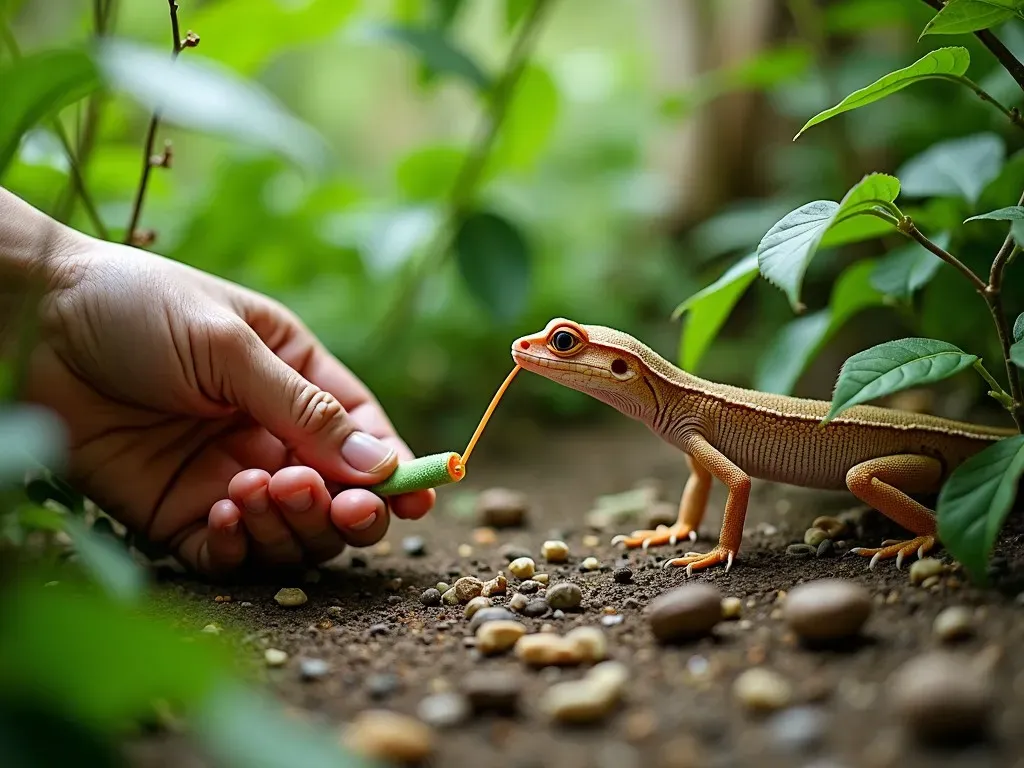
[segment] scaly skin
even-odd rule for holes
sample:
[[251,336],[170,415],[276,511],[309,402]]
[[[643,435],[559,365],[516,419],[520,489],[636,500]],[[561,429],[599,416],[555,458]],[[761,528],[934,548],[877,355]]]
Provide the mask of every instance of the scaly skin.
[[1016,434],[1016,430],[992,428],[882,407],[856,405],[821,428],[820,423],[830,409],[830,402],[770,394],[706,381],[681,370],[632,337],[614,329],[555,318],[542,332],[517,339],[512,346],[512,358],[523,368],[587,394],[646,424],[651,430],[685,453],[691,472],[683,493],[676,525],[654,531],[637,531],[614,539],[630,548],[673,544],[687,538],[694,540],[706,507],[712,477],[724,483],[729,491],[718,545],[710,553],[691,553],[666,561],[665,565],[686,567],[688,572],[724,562],[728,571],[739,551],[752,477],[809,488],[847,490],[914,534],[913,538],[872,549],[851,550],[871,559],[870,568],[879,560],[895,557],[897,568],[909,554],[921,557],[935,545],[936,525],[934,513],[908,495],[937,493],[950,473],[966,459],[997,440]]

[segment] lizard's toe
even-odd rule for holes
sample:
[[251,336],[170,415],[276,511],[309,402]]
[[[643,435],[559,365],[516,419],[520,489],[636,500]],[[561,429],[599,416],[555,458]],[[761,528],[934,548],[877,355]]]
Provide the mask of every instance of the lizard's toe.
[[904,559],[916,554],[920,560],[935,546],[935,538],[931,536],[919,536],[912,539],[900,541],[886,540],[880,548],[870,548],[858,547],[850,550],[851,554],[871,558],[868,568],[873,569],[880,560],[895,558],[896,569],[901,569]]
[[663,564],[663,568],[676,567],[685,567],[687,576],[691,576],[694,570],[699,570],[724,563],[726,572],[731,569],[736,556],[735,552],[719,545],[707,553],[699,553],[691,552],[682,557],[666,560]]
[[616,535],[611,542],[612,546],[623,545],[628,549],[642,548],[646,551],[650,547],[662,546],[667,544],[673,546],[682,539],[688,538],[692,541],[696,539],[696,534],[689,525],[678,523],[670,527],[662,525],[653,530],[637,530],[628,535]]

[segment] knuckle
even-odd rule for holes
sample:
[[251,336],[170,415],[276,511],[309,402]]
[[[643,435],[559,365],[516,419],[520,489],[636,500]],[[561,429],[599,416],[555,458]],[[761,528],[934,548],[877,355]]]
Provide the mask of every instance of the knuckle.
[[230,316],[224,317],[216,316],[207,320],[207,327],[206,331],[212,348],[227,354],[235,354],[246,351],[250,348],[252,341],[252,332],[248,325],[243,322],[238,318]]
[[310,383],[306,383],[301,386],[293,399],[293,414],[295,423],[306,433],[312,435],[317,435],[330,428],[337,428],[339,421],[339,417],[344,416],[345,412],[340,402],[331,394]]

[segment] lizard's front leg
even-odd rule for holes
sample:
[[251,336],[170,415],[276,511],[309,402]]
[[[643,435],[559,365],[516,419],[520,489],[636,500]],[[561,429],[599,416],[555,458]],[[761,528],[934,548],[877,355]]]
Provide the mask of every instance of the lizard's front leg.
[[688,437],[684,449],[692,458],[695,466],[699,466],[708,474],[723,482],[728,487],[728,496],[718,545],[708,553],[687,553],[684,557],[667,560],[663,567],[686,567],[687,576],[694,571],[724,562],[729,570],[740,547],[751,486],[750,477],[715,448],[702,435],[694,434]]
[[937,490],[942,474],[942,465],[938,460],[924,455],[902,454],[882,457],[866,461],[851,468],[846,477],[847,487],[857,498],[873,507],[898,524],[915,534],[915,538],[892,543],[886,542],[879,548],[854,548],[851,553],[872,557],[869,567],[873,568],[880,559],[896,558],[896,566],[900,569],[904,557],[917,553],[920,559],[934,546],[937,527],[934,512],[910,497],[907,493],[924,493]]
[[661,526],[656,530],[634,530],[629,536],[619,535],[612,539],[611,545],[623,544],[630,549],[641,547],[660,546],[666,544],[674,546],[678,541],[688,538],[692,541],[696,540],[696,534],[705,512],[711,485],[712,476],[703,466],[695,462],[689,454],[684,454],[691,473],[686,482],[679,506],[677,521],[672,527]]

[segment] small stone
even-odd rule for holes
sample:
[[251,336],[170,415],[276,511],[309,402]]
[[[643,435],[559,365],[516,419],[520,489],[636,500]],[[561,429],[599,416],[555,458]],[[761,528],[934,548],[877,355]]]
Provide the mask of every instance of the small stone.
[[327,609],[327,613],[331,616],[336,618],[340,618],[344,615],[341,606],[331,606]]
[[451,588],[441,595],[441,601],[444,605],[453,606],[458,605],[460,601],[454,588]]
[[490,607],[481,609],[475,613],[470,621],[469,626],[470,631],[475,632],[485,623],[493,621],[515,620],[515,615],[510,611],[503,607]]
[[240,607],[243,608],[248,608],[252,607],[252,603],[248,601],[244,601],[240,603]]
[[467,558],[471,557],[473,553],[473,549],[470,545],[466,544],[460,544],[457,550],[458,555],[463,558]]
[[818,528],[810,528],[805,531],[803,539],[804,543],[805,544],[815,549],[824,541],[829,539],[828,533]]
[[578,586],[570,582],[560,582],[550,587],[547,592],[546,600],[551,609],[568,610],[578,608],[582,601],[582,592]]
[[264,653],[265,662],[268,666],[277,667],[284,665],[288,658],[288,654],[280,649],[268,648]]
[[365,710],[357,715],[345,730],[341,739],[345,746],[368,759],[394,763],[420,763],[427,759],[435,748],[435,735],[431,728],[417,719],[386,710]]
[[733,686],[733,692],[737,699],[748,709],[758,711],[769,711],[781,709],[787,706],[792,698],[792,688],[788,681],[776,672],[763,667],[753,667],[742,672],[736,679]]
[[647,611],[647,619],[653,633],[658,641],[664,643],[691,639],[707,635],[722,618],[722,598],[719,590],[709,583],[694,583],[673,589],[660,595],[649,604]]
[[974,633],[973,613],[968,609],[960,606],[953,606],[945,609],[937,615],[933,625],[933,631],[938,638],[945,642],[954,642],[971,637]]
[[596,663],[604,660],[607,654],[607,640],[604,632],[593,626],[582,626],[569,631],[565,636],[566,640],[576,645],[584,662]]
[[582,542],[584,547],[593,548],[599,546],[600,540],[597,536],[590,534],[583,536]]
[[786,550],[786,555],[792,557],[799,559],[805,559],[815,555],[816,553],[816,549],[805,544],[790,544]]
[[472,532],[472,537],[474,542],[480,545],[487,546],[491,546],[497,542],[497,535],[494,529],[490,527],[477,527]]
[[419,599],[422,604],[427,607],[432,607],[440,605],[441,601],[441,593],[435,588],[431,588],[422,592]]
[[207,625],[202,628],[201,632],[209,634],[219,634],[222,632],[222,628],[218,624],[212,623]]
[[448,591],[452,587],[448,583],[441,581],[435,585],[435,589],[437,589],[442,594]]
[[816,552],[816,557],[820,558],[823,557],[831,557],[835,551],[835,545],[831,539],[824,539],[818,546]]
[[542,548],[542,555],[546,562],[553,563],[563,563],[567,561],[569,553],[568,545],[565,542],[557,540],[548,540],[543,543]]
[[452,692],[443,692],[430,695],[421,700],[417,708],[417,716],[425,723],[436,728],[452,728],[462,724],[468,719],[471,713],[470,705],[465,696]]
[[509,489],[501,488],[491,488],[480,493],[476,500],[476,509],[479,520],[482,524],[496,528],[509,528],[522,526],[527,515],[529,505],[525,495]]
[[925,589],[932,589],[939,586],[941,583],[941,577],[937,575],[933,576],[930,576],[923,581],[920,586]]
[[601,566],[600,561],[594,557],[587,557],[580,564],[581,569],[588,571],[592,571],[599,570]]
[[527,630],[525,626],[517,621],[499,621],[487,622],[480,626],[476,633],[476,648],[485,655],[493,655],[503,653],[512,649],[520,638],[526,634]]
[[584,659],[584,651],[582,647],[564,637],[551,633],[537,633],[521,636],[515,646],[515,655],[526,664],[535,667],[560,666],[572,666],[580,664]]
[[533,580],[540,584],[544,586],[548,585],[549,581],[549,574],[545,573],[538,573],[533,575]]
[[470,600],[466,605],[464,609],[464,618],[471,619],[475,613],[482,609],[492,607],[493,603],[491,599],[483,596],[479,596]]
[[313,680],[318,679],[326,675],[329,670],[329,666],[327,662],[321,659],[313,658],[306,658],[300,660],[299,664],[301,677],[306,680]]
[[537,581],[528,579],[520,584],[518,588],[518,592],[526,594],[533,594],[539,591],[542,585]]
[[480,595],[484,584],[478,579],[472,576],[468,576],[458,579],[454,584],[453,589],[459,602],[463,603],[467,603],[474,598]]
[[818,707],[799,706],[787,709],[772,716],[767,725],[773,740],[786,751],[797,753],[808,752],[820,746],[824,740],[826,725],[826,716]]
[[941,575],[945,569],[944,564],[940,560],[933,558],[926,558],[914,561],[909,570],[909,575],[910,583],[914,585],[920,585],[929,577]]
[[274,598],[277,603],[284,607],[296,607],[305,604],[308,600],[307,596],[302,589],[296,588],[282,588],[276,594]]
[[368,633],[370,636],[385,635],[390,632],[390,625],[383,623],[379,623],[369,626]]
[[610,615],[602,616],[601,623],[603,626],[610,627],[620,624],[624,621],[624,617],[620,614]]
[[409,536],[402,539],[402,548],[406,555],[413,557],[419,557],[426,554],[426,547],[424,539],[420,536]]
[[228,603],[232,601],[232,595],[218,595],[214,597],[214,602],[219,603]]
[[559,609],[553,610],[553,612],[551,617],[556,620],[564,619],[565,615],[564,611]]
[[623,584],[629,584],[633,579],[633,571],[627,567],[619,567],[613,573],[613,579],[616,583]]
[[529,579],[535,574],[535,563],[533,559],[529,557],[521,557],[514,560],[509,563],[509,570],[512,575],[521,580]]
[[793,588],[784,604],[783,615],[789,627],[805,641],[830,641],[844,639],[858,634],[871,614],[872,606],[871,596],[864,587],[852,581],[833,578],[825,578],[801,584]]
[[994,709],[994,693],[992,679],[983,669],[972,668],[969,659],[947,651],[934,651],[914,658],[895,672],[889,679],[890,692],[896,709],[910,731],[923,741],[939,743],[963,740],[986,735]]
[[398,690],[400,686],[400,680],[396,675],[388,673],[371,675],[367,680],[366,686],[371,698],[375,700],[382,700],[390,696]]
[[373,553],[378,556],[387,556],[391,554],[392,546],[389,541],[381,541],[373,548]]
[[492,579],[484,583],[480,594],[484,597],[489,597],[507,594],[507,579],[503,572],[499,571],[499,573]]
[[530,558],[531,554],[529,550],[521,545],[509,543],[502,546],[499,550],[499,555],[510,563],[515,560],[522,558]]
[[401,596],[397,595],[391,595],[387,597],[387,603],[390,605],[396,605],[401,604],[403,600]]
[[521,593],[518,593],[513,595],[508,604],[509,609],[515,612],[520,613],[524,610],[531,600],[525,595]]
[[540,707],[548,716],[557,721],[568,723],[590,723],[602,720],[610,714],[619,702],[621,694],[620,690],[599,683],[588,676],[581,680],[567,681],[554,684],[545,691],[540,700]]
[[742,611],[742,602],[738,597],[730,596],[722,599],[721,603],[722,613],[722,618],[726,620],[738,619],[741,615]]
[[461,688],[476,714],[491,713],[502,715],[511,715],[517,711],[522,688],[522,675],[510,672],[488,669],[471,672],[463,679]]
[[528,602],[526,606],[521,611],[523,615],[532,618],[540,618],[545,616],[551,610],[546,601],[542,599],[536,599]]

